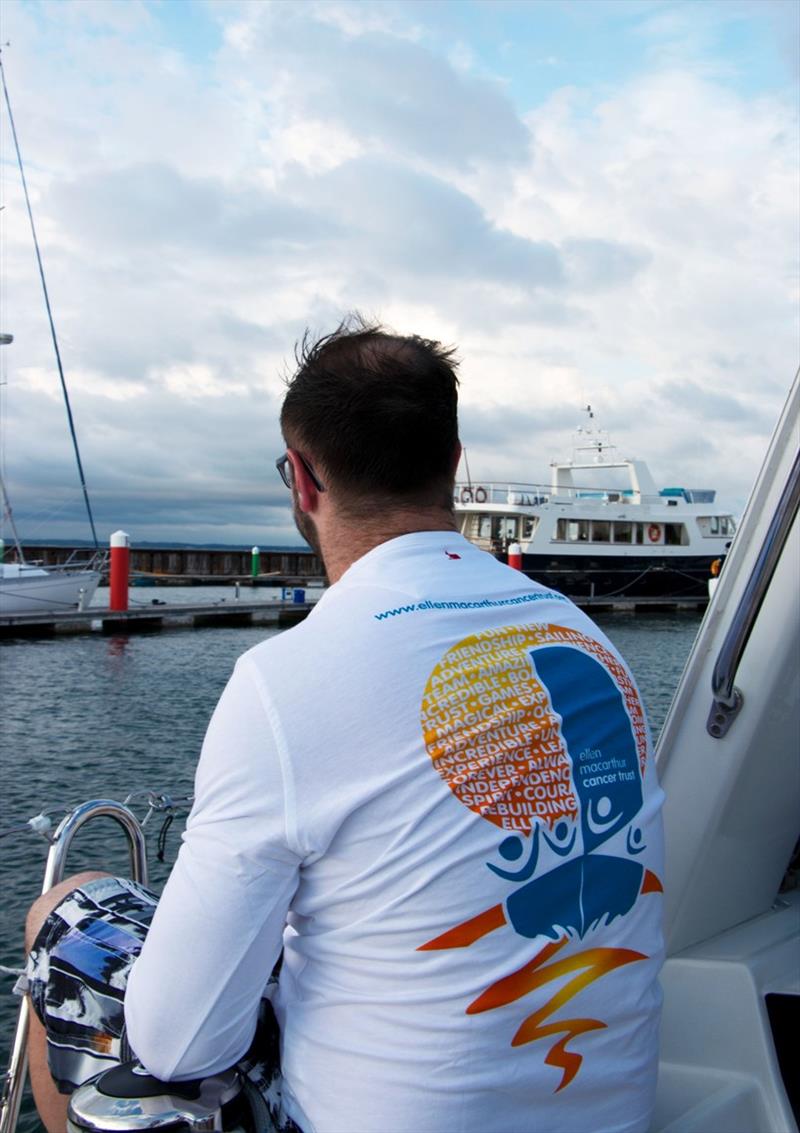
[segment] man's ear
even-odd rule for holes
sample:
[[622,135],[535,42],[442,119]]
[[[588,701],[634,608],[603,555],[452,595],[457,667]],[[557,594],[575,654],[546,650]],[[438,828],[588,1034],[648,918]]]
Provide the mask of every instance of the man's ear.
[[317,510],[319,493],[304,463],[293,449],[288,448],[287,453],[292,469],[294,490],[294,494],[300,510],[305,513],[311,513]]

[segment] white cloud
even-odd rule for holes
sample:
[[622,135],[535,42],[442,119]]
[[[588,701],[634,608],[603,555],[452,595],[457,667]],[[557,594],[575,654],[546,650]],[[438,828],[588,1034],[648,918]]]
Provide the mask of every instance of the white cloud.
[[151,375],[163,384],[168,392],[182,399],[201,399],[229,397],[233,394],[243,394],[247,392],[247,386],[243,383],[233,383],[221,380],[221,376],[214,367],[200,362],[192,364],[184,364],[172,366],[162,370],[155,366]]
[[[251,9],[248,53],[229,52],[220,58],[221,75],[261,90],[270,114],[294,121],[302,119],[326,123],[357,137],[365,150],[434,165],[464,168],[477,161],[512,161],[526,146],[527,134],[499,83],[460,72],[425,46],[392,29],[390,21],[371,21],[368,16],[382,10],[373,5],[357,5],[356,13],[366,13],[359,21],[358,33],[341,31],[335,21],[319,22],[315,5],[258,5]],[[341,12],[346,6],[324,6],[325,12]]]
[[422,39],[423,31],[419,24],[407,20],[407,11],[400,6],[381,4],[364,4],[361,0],[357,2],[341,0],[317,0],[313,5],[314,18],[324,24],[329,24],[349,37],[354,38],[372,32],[381,32],[412,41]]

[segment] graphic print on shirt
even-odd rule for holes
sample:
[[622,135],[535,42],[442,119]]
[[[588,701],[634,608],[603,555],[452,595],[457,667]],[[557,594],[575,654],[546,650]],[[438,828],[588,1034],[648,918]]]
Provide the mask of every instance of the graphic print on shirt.
[[[500,1008],[557,980],[557,991],[522,1022],[510,1043],[515,1047],[549,1036],[559,1036],[544,1060],[563,1071],[557,1091],[568,1085],[579,1071],[583,1055],[565,1048],[581,1033],[606,1027],[600,1019],[576,1018],[546,1022],[562,1005],[609,971],[648,957],[626,948],[590,947],[555,958],[570,941],[582,941],[591,930],[629,912],[641,894],[661,891],[661,881],[637,859],[646,847],[636,820],[643,802],[642,782],[647,754],[646,726],[640,700],[624,666],[602,644],[576,630],[557,625],[530,625],[484,631],[464,639],[446,653],[427,681],[421,716],[425,743],[435,769],[462,804],[508,833],[497,849],[504,864],[486,863],[493,874],[514,885],[502,901],[418,947],[420,951],[462,948],[505,925],[522,937],[550,939],[523,967],[490,985],[466,1009],[467,1015]],[[615,839],[616,852],[601,852],[610,839],[625,829],[623,851]]]

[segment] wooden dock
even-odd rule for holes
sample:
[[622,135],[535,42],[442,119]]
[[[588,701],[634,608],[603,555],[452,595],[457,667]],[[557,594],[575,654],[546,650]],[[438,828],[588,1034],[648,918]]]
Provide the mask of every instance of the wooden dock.
[[588,613],[609,612],[644,613],[703,612],[708,604],[708,597],[681,598],[675,597],[656,597],[620,598],[600,596],[596,597],[575,597],[571,599],[576,606]]
[[165,630],[260,625],[288,627],[304,619],[313,607],[313,603],[228,601],[200,605],[159,603],[133,608],[125,612],[110,611],[99,606],[87,610],[11,615],[0,615],[0,638],[38,638],[91,633],[113,636]]

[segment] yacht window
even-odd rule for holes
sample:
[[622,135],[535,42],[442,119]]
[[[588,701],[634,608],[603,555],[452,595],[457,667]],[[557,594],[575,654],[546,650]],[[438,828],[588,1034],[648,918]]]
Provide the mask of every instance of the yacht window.
[[733,516],[717,515],[699,517],[698,522],[701,529],[704,535],[730,537],[734,535],[736,530],[736,525]]
[[516,539],[517,519],[515,516],[496,516],[492,518],[492,537],[502,542],[507,540],[512,541]]
[[592,541],[597,542],[609,542],[611,525],[609,521],[592,521]]
[[644,543],[644,539],[643,524],[641,523],[634,524],[635,532],[635,540],[636,544],[640,545]]
[[666,545],[677,545],[686,546],[689,542],[688,535],[684,524],[680,523],[668,523],[664,525],[664,541]]
[[589,521],[585,520],[561,519],[558,521],[557,534],[557,538],[564,539],[571,542],[584,542],[589,540]]
[[491,516],[487,515],[481,515],[476,518],[480,521],[479,536],[483,539],[491,539]]
[[618,521],[614,523],[614,532],[613,541],[616,543],[625,543],[629,544],[633,542],[633,529],[634,525],[629,522],[622,522]]
[[521,521],[522,531],[522,538],[525,540],[529,540],[532,536],[538,523],[538,517],[532,516],[524,516]]
[[585,542],[589,540],[589,521],[561,518],[557,521],[555,538],[560,541],[579,542]]

